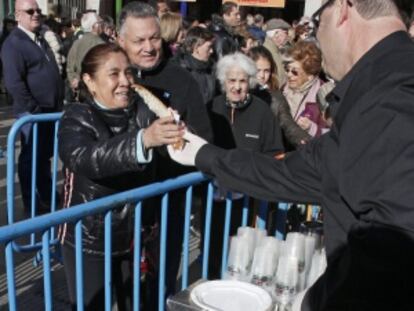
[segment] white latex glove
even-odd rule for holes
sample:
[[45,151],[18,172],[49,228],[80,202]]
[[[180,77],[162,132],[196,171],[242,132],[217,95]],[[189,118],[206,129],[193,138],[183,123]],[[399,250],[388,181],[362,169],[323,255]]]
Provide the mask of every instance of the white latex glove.
[[191,133],[186,130],[186,131],[183,137],[185,141],[185,144],[182,150],[176,150],[170,145],[167,146],[168,153],[173,160],[183,165],[190,166],[195,166],[195,159],[197,154],[201,147],[208,143],[204,139],[196,135]]

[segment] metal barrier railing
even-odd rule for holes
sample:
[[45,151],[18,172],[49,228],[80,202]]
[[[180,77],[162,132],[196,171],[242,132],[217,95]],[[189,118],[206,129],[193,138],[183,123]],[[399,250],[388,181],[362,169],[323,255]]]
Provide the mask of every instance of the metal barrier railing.
[[[188,286],[189,253],[190,219],[192,204],[192,193],[194,185],[207,181],[207,178],[200,173],[191,173],[165,182],[152,184],[136,189],[124,192],[55,212],[19,222],[0,228],[0,243],[6,244],[6,264],[8,288],[9,310],[16,310],[16,292],[14,278],[13,241],[20,237],[37,232],[41,232],[42,236],[41,246],[43,258],[44,297],[45,310],[52,310],[52,295],[50,247],[50,228],[67,222],[76,223],[75,230],[75,237],[77,300],[78,310],[83,310],[82,257],[82,219],[86,216],[105,213],[105,288],[106,310],[111,310],[111,265],[111,246],[112,242],[111,231],[111,220],[112,210],[122,204],[137,202],[135,206],[134,241],[133,278],[133,292],[134,310],[138,310],[140,303],[140,271],[141,229],[142,201],[154,196],[162,195],[160,240],[159,283],[159,291],[158,304],[159,310],[164,310],[165,299],[164,295],[165,275],[168,205],[169,193],[175,190],[186,188],[184,236],[183,243],[183,259],[182,290]],[[208,272],[208,256],[211,228],[211,216],[213,205],[213,185],[209,182],[207,193],[204,248],[202,266],[202,278],[207,278]],[[226,201],[226,221],[224,237],[222,270],[223,272],[226,266],[228,236],[229,236],[232,202],[230,198]],[[243,206],[243,212],[245,216],[243,222],[247,222],[248,206]]]
[[[11,224],[15,222],[15,212],[14,199],[16,194],[14,182],[15,174],[16,140],[23,126],[32,123],[33,142],[32,157],[32,163],[37,163],[37,143],[39,139],[38,134],[38,122],[55,122],[54,133],[54,140],[52,167],[52,183],[51,204],[50,211],[56,211],[56,192],[58,165],[58,152],[57,135],[61,113],[54,113],[52,114],[47,114],[29,115],[16,120],[9,132],[7,143],[7,214],[8,224]],[[36,214],[36,191],[37,165],[32,165],[31,180],[31,206],[30,217],[33,218]],[[22,245],[15,242],[13,243],[13,247],[16,251],[20,252],[40,250],[42,246],[40,242],[36,242],[35,238],[35,234],[30,234],[30,243]],[[56,244],[55,229],[51,228],[50,236],[51,244]]]
[[[182,263],[182,279],[181,288],[185,289],[188,285],[189,275],[189,259],[190,219],[192,206],[193,186],[208,181],[207,177],[199,173],[193,173],[162,182],[149,185],[110,196],[62,210],[56,211],[56,194],[58,160],[57,151],[57,133],[61,114],[54,114],[34,115],[22,118],[16,121],[11,130],[8,139],[7,158],[7,190],[8,226],[0,227],[0,243],[5,244],[6,267],[9,303],[9,310],[16,310],[16,294],[14,268],[14,252],[35,251],[40,250],[43,258],[44,304],[46,310],[53,310],[53,300],[51,270],[51,251],[55,247],[59,247],[54,228],[59,225],[70,222],[75,224],[76,297],[78,310],[83,310],[83,280],[82,219],[90,215],[104,214],[105,258],[105,300],[106,310],[111,310],[111,261],[112,229],[111,224],[112,210],[126,203],[135,203],[133,274],[133,310],[139,310],[140,302],[140,283],[141,231],[142,201],[158,195],[162,196],[161,207],[160,244],[158,310],[163,311],[165,306],[167,224],[169,205],[168,203],[170,192],[185,188],[186,193]],[[16,137],[23,125],[33,122],[33,136],[34,142],[38,141],[37,128],[38,122],[55,122],[54,141],[54,152],[52,173],[52,197],[51,214],[36,216],[36,205],[34,197],[36,174],[36,165],[33,165],[32,182],[31,218],[15,223],[14,214],[14,177],[15,145]],[[201,277],[207,279],[211,230],[211,218],[213,206],[213,195],[214,187],[212,183],[208,182],[207,189],[205,227],[203,246],[202,270]],[[226,270],[232,208],[232,197],[229,193],[226,200],[225,222],[221,268],[222,274]],[[288,204],[279,203],[277,211],[275,236],[279,239],[283,238]],[[266,225],[266,218],[268,207],[267,203],[262,202],[259,209],[257,226],[263,229]],[[247,225],[249,213],[248,198],[245,198],[242,210],[242,227]],[[16,244],[15,240],[28,235],[32,237],[29,245]],[[33,163],[36,163],[36,142],[33,146]],[[41,234],[41,241],[35,241],[35,233]]]

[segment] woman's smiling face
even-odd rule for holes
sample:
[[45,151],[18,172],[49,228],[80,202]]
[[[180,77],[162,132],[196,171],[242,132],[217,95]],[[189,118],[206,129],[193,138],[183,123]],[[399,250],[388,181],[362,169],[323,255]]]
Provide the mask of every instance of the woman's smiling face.
[[94,98],[97,101],[101,104],[111,109],[122,108],[126,107],[129,103],[131,92],[130,88],[132,79],[132,75],[130,71],[130,65],[126,57],[123,53],[110,53],[106,61],[97,70],[93,77],[87,74],[84,75],[83,79]]

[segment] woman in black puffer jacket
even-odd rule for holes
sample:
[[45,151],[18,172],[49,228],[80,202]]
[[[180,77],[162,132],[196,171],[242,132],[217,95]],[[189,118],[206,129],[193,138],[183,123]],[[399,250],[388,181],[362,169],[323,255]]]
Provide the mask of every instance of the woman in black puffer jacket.
[[[173,121],[172,117],[163,118],[150,123],[153,119],[152,115],[138,96],[132,100],[129,63],[125,51],[113,44],[102,44],[90,49],[82,63],[82,77],[80,102],[66,106],[59,131],[59,154],[64,166],[64,208],[83,203],[140,186],[151,181],[152,169],[152,148],[162,145],[176,142],[182,131]],[[104,215],[87,216],[82,223],[82,241],[84,256],[84,301],[86,310],[104,310]],[[124,310],[130,295],[129,283],[124,279],[130,279],[129,264],[129,251],[132,238],[132,224],[133,220],[131,209],[126,206],[120,206],[112,214],[112,267],[114,275],[113,284],[119,309]],[[59,232],[63,247],[64,266],[68,284],[70,300],[74,308],[76,300],[74,239],[74,224],[65,224]]]

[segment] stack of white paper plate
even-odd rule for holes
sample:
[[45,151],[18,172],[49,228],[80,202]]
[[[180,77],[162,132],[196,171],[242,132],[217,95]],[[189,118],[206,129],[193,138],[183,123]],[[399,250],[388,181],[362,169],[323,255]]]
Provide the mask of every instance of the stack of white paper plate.
[[196,286],[191,292],[191,300],[198,306],[209,311],[267,311],[271,310],[272,300],[269,294],[261,288],[252,284],[237,281],[227,280],[218,280],[216,281],[209,281]]

